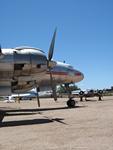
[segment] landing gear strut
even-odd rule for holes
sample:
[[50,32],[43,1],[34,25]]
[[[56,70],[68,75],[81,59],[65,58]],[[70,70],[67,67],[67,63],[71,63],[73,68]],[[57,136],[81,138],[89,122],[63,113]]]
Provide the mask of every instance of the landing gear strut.
[[70,89],[69,84],[65,84],[65,87],[68,93],[68,96],[69,100],[67,102],[67,106],[70,108],[74,108],[76,104],[76,101],[73,99],[72,94]]

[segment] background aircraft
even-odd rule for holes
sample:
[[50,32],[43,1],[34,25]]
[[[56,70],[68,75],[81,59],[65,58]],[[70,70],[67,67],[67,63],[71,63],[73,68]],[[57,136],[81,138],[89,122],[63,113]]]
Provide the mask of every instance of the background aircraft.
[[82,102],[84,96],[86,101],[87,101],[87,98],[92,97],[96,97],[94,96],[98,97],[98,100],[102,100],[103,92],[103,90],[88,90],[84,91],[80,91],[79,93],[80,99]]
[[32,100],[32,98],[36,98],[37,94],[36,92],[31,92],[30,90],[30,92],[19,94],[13,94],[10,96],[5,96],[1,97],[5,100],[3,101],[9,103],[11,102],[14,102],[18,100],[18,102],[21,100]]

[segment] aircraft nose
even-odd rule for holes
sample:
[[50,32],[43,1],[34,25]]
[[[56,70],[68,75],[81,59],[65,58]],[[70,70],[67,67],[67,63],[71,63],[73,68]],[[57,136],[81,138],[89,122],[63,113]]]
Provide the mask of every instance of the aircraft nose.
[[83,80],[84,76],[84,74],[83,73],[79,71],[75,71],[75,77],[77,77],[79,81]]

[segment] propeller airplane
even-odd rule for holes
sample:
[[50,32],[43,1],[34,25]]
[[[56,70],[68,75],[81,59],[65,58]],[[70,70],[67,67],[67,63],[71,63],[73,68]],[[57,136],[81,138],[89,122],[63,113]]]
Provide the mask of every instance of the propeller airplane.
[[[81,81],[84,77],[83,73],[75,69],[71,66],[65,63],[58,62],[52,60],[54,51],[55,40],[56,34],[56,29],[55,29],[50,46],[48,53],[48,58],[45,54],[41,49],[30,47],[23,46],[23,47],[10,48],[4,49],[0,46],[0,96],[8,96],[12,94],[13,93],[18,93],[16,94],[24,93],[34,88],[34,86],[37,90],[37,99],[38,105],[40,108],[40,103],[39,99],[38,92],[45,87],[49,87],[52,89],[53,95],[55,101],[57,100],[56,91],[56,86],[61,84],[65,84],[68,90],[70,82],[71,83],[75,83]],[[74,100],[70,98],[67,103],[68,107],[73,107],[75,104]]]

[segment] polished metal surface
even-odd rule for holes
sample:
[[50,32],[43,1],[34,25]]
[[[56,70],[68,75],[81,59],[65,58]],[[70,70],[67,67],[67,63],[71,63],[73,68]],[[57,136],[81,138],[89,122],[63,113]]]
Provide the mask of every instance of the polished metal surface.
[[[2,53],[0,55],[0,95],[3,96],[7,95],[11,95],[11,93],[22,93],[34,88],[35,85],[34,82],[41,88],[39,89],[50,88],[51,88],[50,77],[50,71],[49,73],[47,62],[48,62],[47,58],[45,54],[42,50],[36,48],[26,47],[17,47],[19,48],[7,49],[2,49]],[[72,83],[81,81],[84,77],[82,73],[76,70],[71,66],[67,64],[63,63],[56,62],[50,61],[52,67],[51,71],[54,84],[56,85],[64,83]]]
[[[20,48],[10,49],[2,49],[2,53],[0,59],[0,95],[2,95],[6,93],[6,95],[9,95],[9,93],[17,91],[18,92],[23,92],[32,88],[34,84],[34,80],[36,80],[36,76],[39,75],[39,76],[46,72],[47,68],[47,59],[43,51],[39,50],[35,48],[26,47],[28,48],[18,47]],[[9,92],[9,90],[10,89],[11,92]],[[7,89],[8,89],[8,90],[4,90]],[[7,83],[6,81],[7,79]]]

